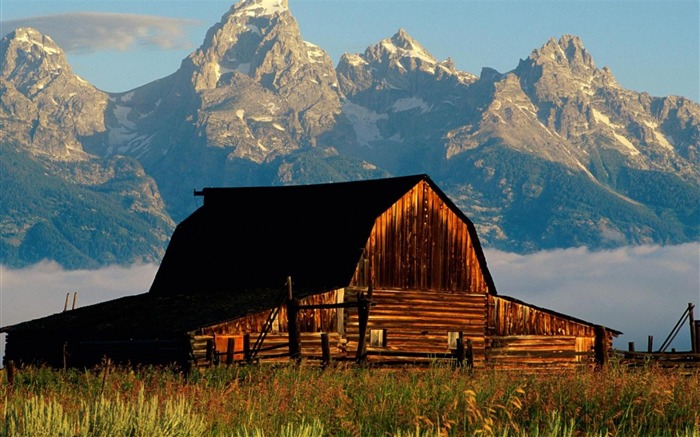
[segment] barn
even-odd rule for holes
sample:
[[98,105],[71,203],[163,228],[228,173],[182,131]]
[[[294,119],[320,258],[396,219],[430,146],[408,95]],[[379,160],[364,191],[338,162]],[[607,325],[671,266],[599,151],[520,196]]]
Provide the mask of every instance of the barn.
[[46,364],[57,367],[91,367],[107,357],[116,362],[136,364],[177,364],[187,368],[221,362],[302,358],[328,360],[356,360],[371,363],[418,363],[441,359],[467,360],[469,365],[492,368],[574,366],[602,362],[620,332],[498,294],[473,224],[426,174],[392,178],[299,186],[208,188],[194,192],[203,204],[176,227],[149,292],[97,304],[2,328],[7,335],[5,362]]

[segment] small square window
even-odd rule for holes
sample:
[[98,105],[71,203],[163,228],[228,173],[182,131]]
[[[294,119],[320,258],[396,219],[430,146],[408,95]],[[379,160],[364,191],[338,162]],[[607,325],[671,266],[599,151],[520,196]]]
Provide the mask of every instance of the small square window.
[[386,329],[370,329],[370,347],[386,347]]

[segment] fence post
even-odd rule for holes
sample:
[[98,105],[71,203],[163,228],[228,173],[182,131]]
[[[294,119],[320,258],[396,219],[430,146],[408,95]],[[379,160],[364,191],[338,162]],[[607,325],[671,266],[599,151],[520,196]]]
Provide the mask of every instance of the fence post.
[[321,338],[322,360],[322,366],[323,368],[327,367],[330,363],[331,358],[330,347],[329,336],[327,332],[323,332],[325,333],[321,333]]
[[231,337],[227,339],[227,342],[226,364],[229,365],[233,364],[234,360],[235,346],[235,337]]
[[467,363],[467,367],[472,370],[474,363],[473,342],[471,339],[467,339],[466,357]]
[[212,366],[214,363],[214,350],[215,352],[214,344],[214,340],[212,339],[207,339],[206,346],[206,361],[208,361]]
[[604,326],[596,325],[595,328],[595,341],[594,346],[595,358],[595,362],[598,367],[602,367],[606,365],[608,360],[608,349],[607,334]]
[[288,292],[287,314],[289,349],[290,359],[297,360],[301,359],[301,349],[299,332],[297,323],[298,303],[293,297],[292,284],[291,276],[288,276],[287,280]]
[[456,339],[456,350],[457,366],[459,367],[463,367],[464,365],[465,360],[466,356],[466,353],[464,345],[463,339],[461,336]]
[[251,360],[250,338],[250,333],[245,333],[243,339],[244,360],[249,363]]
[[359,333],[358,344],[357,348],[356,357],[357,362],[364,360],[365,356],[366,340],[366,336],[369,314],[369,300],[367,300],[363,294],[359,294],[357,303],[358,305]]
[[633,342],[628,342],[628,351],[631,352],[635,352],[635,343]]
[[11,387],[13,386],[15,377],[15,368],[13,360],[8,360],[6,365],[7,381],[8,385]]
[[66,371],[68,366],[68,355],[69,357],[68,350],[68,342],[64,342],[63,347],[63,370]]
[[697,341],[695,329],[694,309],[694,305],[689,302],[688,307],[690,331],[691,347],[691,353],[699,353],[697,346]]
[[695,325],[695,353],[700,354],[700,320],[694,321]]
[[652,353],[653,351],[653,336],[649,335],[648,338],[648,344],[647,351],[648,353]]

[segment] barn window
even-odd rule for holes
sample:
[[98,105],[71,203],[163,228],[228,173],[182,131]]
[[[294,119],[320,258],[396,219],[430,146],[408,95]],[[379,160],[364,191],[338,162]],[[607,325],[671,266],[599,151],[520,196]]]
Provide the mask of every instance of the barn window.
[[455,332],[448,332],[447,338],[448,340],[448,348],[451,349],[456,349],[457,347],[457,339],[462,338],[463,338],[463,334],[460,330],[459,332],[453,331]]
[[386,347],[386,329],[370,329],[370,347]]

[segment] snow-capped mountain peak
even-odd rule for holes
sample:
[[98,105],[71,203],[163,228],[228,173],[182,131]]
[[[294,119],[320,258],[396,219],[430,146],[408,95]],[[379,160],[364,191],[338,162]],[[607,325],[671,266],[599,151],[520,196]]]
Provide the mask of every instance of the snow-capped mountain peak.
[[270,15],[274,15],[280,12],[288,10],[288,0],[245,0],[237,3],[232,7],[232,11],[239,14],[255,17]]

